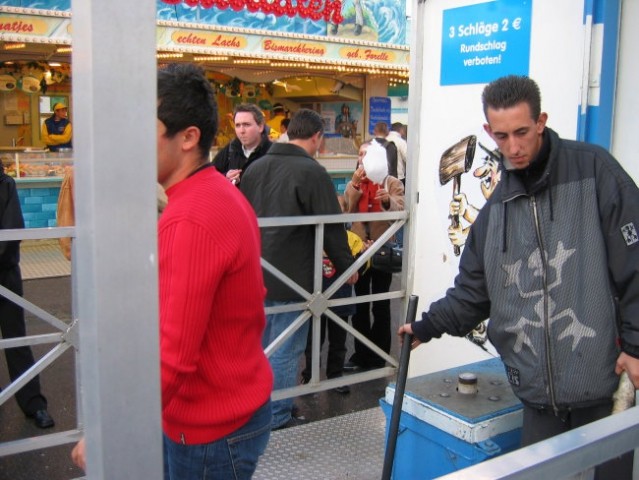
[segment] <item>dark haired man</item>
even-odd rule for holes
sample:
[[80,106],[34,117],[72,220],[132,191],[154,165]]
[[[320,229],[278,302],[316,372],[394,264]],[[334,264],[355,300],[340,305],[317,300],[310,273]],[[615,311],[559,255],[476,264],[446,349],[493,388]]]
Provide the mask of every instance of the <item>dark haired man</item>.
[[220,173],[224,174],[231,183],[238,186],[244,171],[252,162],[266,154],[272,143],[266,131],[265,117],[259,107],[253,104],[244,103],[236,106],[233,114],[236,137],[217,153],[213,160],[214,165]]
[[158,232],[162,406],[163,416],[165,480],[202,478],[204,470],[216,478],[250,478],[269,439],[271,417],[270,398],[272,387],[272,373],[261,344],[265,321],[263,305],[264,289],[260,260],[260,238],[255,214],[243,195],[217,172],[208,161],[208,153],[217,129],[217,106],[209,83],[199,68],[189,64],[174,64],[158,72],[158,181],[166,190],[168,204],[159,220]]
[[[169,201],[158,223],[160,340],[163,435],[164,480],[197,480],[207,478],[251,478],[256,468],[259,457],[265,450],[270,436],[272,373],[260,343],[265,323],[263,304],[264,291],[259,252],[259,231],[255,214],[243,195],[219,174],[207,159],[217,128],[217,107],[211,87],[202,70],[192,64],[173,64],[158,72],[157,149],[158,181],[166,191]],[[86,469],[85,441],[83,437],[74,448],[71,455],[76,466]]]
[[[241,189],[259,217],[341,214],[341,210],[332,181],[326,171],[314,158],[323,137],[323,124],[321,116],[312,110],[301,109],[292,116],[288,129],[289,143],[274,143],[267,155],[254,163],[246,172],[242,182]],[[263,228],[261,232],[263,258],[308,292],[313,292],[315,229],[313,225]],[[292,388],[297,382],[298,364],[306,346],[309,322],[308,321],[269,357],[275,378],[274,389]],[[339,273],[343,272],[354,262],[348,243],[344,224],[326,224],[324,232],[324,249]],[[264,276],[267,288],[266,307],[298,303],[302,300],[298,294],[265,270]],[[267,315],[267,324],[263,341],[265,347],[272,343],[299,315],[299,311]],[[292,416],[293,399],[274,401],[272,427],[276,429],[296,425],[296,420]],[[348,281],[353,285],[358,277],[356,272]]]
[[[525,405],[521,444],[525,446],[610,415],[619,373],[625,370],[635,386],[639,385],[639,243],[639,189],[614,158],[598,146],[562,139],[546,125],[548,115],[542,111],[538,84],[526,77],[507,75],[485,86],[482,99],[486,122],[484,129],[498,145],[504,165],[501,181],[471,227],[454,288],[422,314],[422,320],[400,328],[398,334],[414,333],[416,345],[446,333],[463,337],[489,315],[488,335],[502,357],[512,389]],[[596,478],[632,478],[632,457],[627,454],[603,464],[596,468]]]

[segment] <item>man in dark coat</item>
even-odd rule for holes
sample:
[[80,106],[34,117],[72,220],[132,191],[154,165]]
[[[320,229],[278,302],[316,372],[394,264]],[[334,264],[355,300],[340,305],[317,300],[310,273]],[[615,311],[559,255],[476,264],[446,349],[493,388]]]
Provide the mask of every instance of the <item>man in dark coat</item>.
[[214,165],[220,173],[224,174],[229,181],[238,186],[244,171],[256,160],[266,154],[272,143],[269,139],[264,116],[260,109],[255,104],[238,104],[234,110],[234,121],[236,138],[218,152],[213,161]]
[[[47,410],[47,400],[41,393],[40,388],[39,377],[35,376],[16,393],[16,399],[20,408],[27,417],[34,419],[36,426],[40,428],[54,427],[54,422]],[[0,229],[15,229],[24,228],[24,222],[19,202],[15,181],[9,176],[5,174],[3,169],[0,165]],[[20,240],[13,241],[0,241],[0,285],[20,296],[23,295],[22,277],[19,265],[20,257]],[[23,308],[11,301],[0,294],[0,328],[3,339],[26,337],[26,328]],[[29,345],[20,347],[9,348],[4,351],[11,380],[14,381],[35,364],[33,354]]]
[[[267,155],[252,164],[244,176],[241,189],[255,210],[258,217],[264,217],[342,214],[329,173],[313,157],[319,148],[323,134],[323,123],[320,115],[311,110],[301,109],[293,115],[288,129],[289,143],[275,143]],[[307,292],[314,292],[313,282],[315,242],[315,225],[310,225],[261,228],[262,257]],[[297,382],[298,364],[306,346],[309,324],[307,320],[302,327],[297,330],[269,357],[274,375],[274,389],[278,390],[295,386]],[[354,261],[348,243],[346,231],[343,224],[334,223],[325,225],[323,247],[339,275],[348,269]],[[265,283],[267,290],[265,306],[270,307],[301,303],[300,295],[269,273],[265,272]],[[299,310],[268,314],[262,345],[268,346],[288,328],[300,314]],[[294,426],[297,422],[292,416],[293,400],[289,398],[273,402],[272,429]],[[354,284],[359,276],[356,272],[347,283]]]

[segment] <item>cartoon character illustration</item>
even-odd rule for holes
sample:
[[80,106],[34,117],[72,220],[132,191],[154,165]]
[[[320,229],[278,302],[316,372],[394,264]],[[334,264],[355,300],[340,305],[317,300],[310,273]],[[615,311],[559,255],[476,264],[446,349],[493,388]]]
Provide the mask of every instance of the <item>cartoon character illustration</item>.
[[[479,212],[479,208],[469,203],[465,193],[460,192],[455,195],[449,205],[449,212],[452,217],[462,218],[469,224],[465,227],[461,225],[461,221],[457,226],[451,225],[448,229],[448,235],[452,245],[461,248],[465,243],[469,232],[470,226],[475,220]],[[473,171],[473,176],[480,180],[480,187],[482,194],[487,201],[490,197],[501,179],[500,162],[500,158],[496,151],[491,151],[480,143],[478,144],[486,153],[483,164]]]
[[[353,33],[355,36],[359,36],[362,32],[364,24],[364,15],[363,0],[353,0],[353,6],[355,14]],[[332,35],[336,35],[338,31],[338,24],[330,22],[329,30]],[[346,5],[343,6],[346,7]]]
[[[447,151],[442,157],[440,168],[440,182],[446,174],[450,180],[455,174],[458,178],[455,185],[457,189],[449,206],[449,215],[453,220],[448,228],[448,235],[457,256],[465,243],[471,226],[477,217],[480,209],[469,203],[466,194],[459,191],[460,174],[470,169],[471,158],[469,163],[467,159],[469,153],[474,156],[474,144],[471,152],[465,150],[467,167],[464,171],[458,164],[457,171],[451,171],[450,167],[444,171],[444,158],[448,152],[448,158],[451,158],[451,151],[457,147],[457,157],[461,156],[458,149],[468,147],[473,141],[471,136],[464,139]],[[486,152],[483,164],[473,171],[473,176],[480,180],[480,188],[483,196],[487,201],[494,191],[501,178],[501,166],[500,157],[496,150],[492,152],[478,141],[479,146]],[[484,350],[488,351],[484,345],[487,340],[487,322],[484,321],[466,335],[467,339]],[[464,227],[459,220],[463,218],[468,225]],[[459,164],[465,158],[458,158],[456,163]]]
[[353,118],[350,112],[350,107],[346,104],[342,104],[341,108],[341,112],[335,118],[335,132],[340,134],[346,138],[355,138],[356,134],[357,126],[358,121]]

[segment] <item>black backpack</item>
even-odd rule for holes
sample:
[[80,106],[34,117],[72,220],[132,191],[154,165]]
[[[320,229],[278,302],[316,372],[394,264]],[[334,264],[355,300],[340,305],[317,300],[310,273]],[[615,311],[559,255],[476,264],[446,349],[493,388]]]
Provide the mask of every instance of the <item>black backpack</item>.
[[386,149],[387,154],[388,170],[388,174],[394,177],[398,176],[397,166],[398,158],[398,153],[397,148],[395,144],[383,138],[375,138],[375,140]]

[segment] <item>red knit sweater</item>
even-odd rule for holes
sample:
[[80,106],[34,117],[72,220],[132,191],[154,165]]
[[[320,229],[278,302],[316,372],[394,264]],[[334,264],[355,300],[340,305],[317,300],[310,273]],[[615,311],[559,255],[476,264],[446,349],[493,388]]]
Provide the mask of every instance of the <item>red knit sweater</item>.
[[174,441],[189,444],[209,443],[234,431],[245,424],[259,407],[265,403],[271,394],[273,379],[269,363],[262,350],[262,335],[265,324],[264,301],[265,291],[260,263],[260,236],[254,211],[240,192],[213,168],[206,168],[166,190],[170,202],[160,219],[158,229],[162,405],[164,432]]

